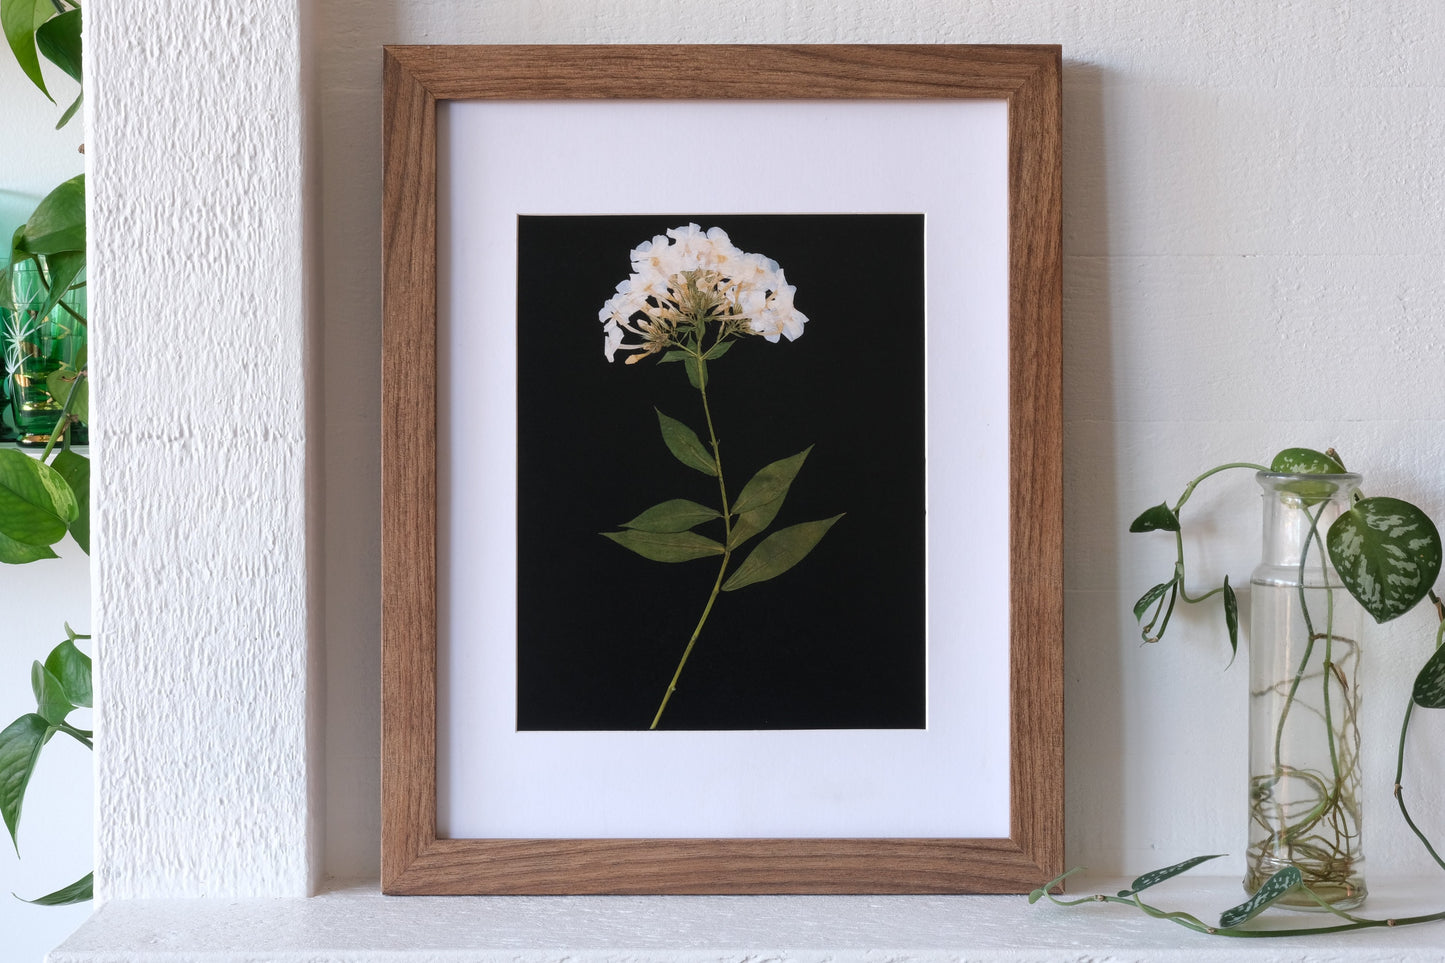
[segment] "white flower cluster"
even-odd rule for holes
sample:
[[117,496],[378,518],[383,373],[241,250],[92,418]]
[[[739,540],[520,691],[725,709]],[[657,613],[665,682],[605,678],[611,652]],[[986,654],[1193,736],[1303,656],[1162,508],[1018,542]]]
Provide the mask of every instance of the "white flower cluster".
[[[598,312],[604,326],[606,359],[612,361],[618,348],[640,352],[625,359],[630,364],[670,346],[682,347],[680,327],[684,322],[701,321],[724,326],[713,335],[718,342],[734,334],[755,334],[775,343],[782,337],[794,340],[801,335],[808,318],[793,306],[795,288],[787,283],[780,265],[766,256],[740,251],[721,228],[713,227],[705,232],[696,224],[687,224],[645,241],[631,252],[632,275],[617,285],[617,292]],[[623,343],[627,333],[641,337],[641,343]]]

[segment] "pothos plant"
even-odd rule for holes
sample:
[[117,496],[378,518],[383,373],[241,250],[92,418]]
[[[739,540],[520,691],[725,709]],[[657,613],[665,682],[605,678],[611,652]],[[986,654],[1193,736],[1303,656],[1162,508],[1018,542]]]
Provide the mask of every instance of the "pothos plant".
[[[89,421],[86,359],[83,348],[71,361],[46,374],[46,389],[60,406],[57,423],[38,459],[16,449],[0,449],[0,563],[23,564],[57,557],[52,547],[69,533],[84,552],[89,552],[89,459],[70,449],[71,426]],[[7,373],[13,378],[22,358],[34,345],[24,332],[50,318],[64,314],[67,324],[84,326],[87,320],[64,296],[83,287],[86,256],[85,190],[83,174],[63,182],[42,199],[29,217],[11,236],[8,262],[0,274],[0,312],[6,319],[5,346]],[[0,733],[0,813],[18,853],[18,830],[23,800],[41,750],[58,733],[91,747],[91,734],[67,721],[74,709],[91,705],[90,659],[74,644],[90,637],[77,634],[66,625],[67,638],[31,668],[36,710],[20,716]],[[74,0],[0,0],[0,21],[7,43],[22,71],[46,97],[54,101],[41,69],[42,57],[79,83],[82,77],[81,8]],[[91,875],[33,902],[55,906],[91,899]],[[16,304],[13,277],[21,265],[33,265],[41,290],[40,299]],[[83,100],[79,94],[59,118],[57,129],[73,119]]]
[[[1409,814],[1404,793],[1404,755],[1414,709],[1445,709],[1445,606],[1432,589],[1441,571],[1442,545],[1438,528],[1419,507],[1397,498],[1352,493],[1349,504],[1322,534],[1316,525],[1346,468],[1337,452],[1294,448],[1281,451],[1268,466],[1239,461],[1215,467],[1192,480],[1172,505],[1166,502],[1144,511],[1131,525],[1129,531],[1173,533],[1177,554],[1169,577],[1147,590],[1133,608],[1144,643],[1161,640],[1178,602],[1197,604],[1218,596],[1231,652],[1238,648],[1237,598],[1226,576],[1222,585],[1193,593],[1187,588],[1181,511],[1200,483],[1221,472],[1242,468],[1291,476],[1286,487],[1310,520],[1298,566],[1303,574],[1313,545],[1315,565],[1326,552],[1339,582],[1379,624],[1400,617],[1429,597],[1435,608],[1434,648],[1416,677],[1404,709],[1397,751],[1394,794],[1402,817],[1436,863],[1445,870],[1445,861]],[[1190,913],[1166,910],[1144,900],[1142,892],[1219,856],[1205,854],[1141,875],[1122,891],[1064,899],[1052,891],[1078,868],[1071,870],[1029,894],[1031,903],[1045,898],[1063,907],[1089,903],[1119,903],[1196,931],[1227,937],[1283,937],[1445,920],[1445,911],[1405,918],[1374,919],[1350,913],[1329,896],[1329,874],[1305,874],[1299,865],[1287,865],[1262,880],[1248,900],[1224,912],[1213,925]],[[1271,905],[1285,902],[1322,909],[1340,920],[1326,925],[1278,929],[1251,928],[1246,924]],[[1344,792],[1337,768],[1334,782],[1321,776],[1319,802],[1281,832],[1290,844],[1327,825],[1330,808],[1340,806]],[[1313,647],[1336,641],[1329,623],[1309,629],[1304,657],[1294,675],[1279,686],[1286,714],[1296,699]],[[1328,654],[1319,673],[1327,693],[1332,683]],[[1301,578],[1300,604],[1306,625],[1311,623]]]

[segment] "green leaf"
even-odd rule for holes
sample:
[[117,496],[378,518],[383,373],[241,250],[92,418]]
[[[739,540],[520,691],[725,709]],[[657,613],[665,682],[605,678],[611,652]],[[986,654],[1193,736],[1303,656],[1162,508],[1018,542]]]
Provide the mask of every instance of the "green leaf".
[[650,560],[669,563],[683,562],[698,558],[723,554],[724,548],[722,544],[693,532],[658,533],[635,530],[599,533],[620,545]]
[[77,648],[70,638],[56,646],[48,656],[44,667],[59,682],[68,700],[75,706],[92,708],[92,659]]
[[1227,630],[1231,647],[1232,658],[1237,655],[1238,637],[1238,605],[1236,595],[1226,575],[1223,586],[1224,611]]
[[1289,448],[1279,452],[1271,463],[1270,470],[1277,473],[1306,475],[1311,474],[1343,474],[1347,472],[1338,460],[1328,454],[1305,448]]
[[685,465],[710,476],[716,477],[717,473],[716,463],[694,431],[681,422],[664,414],[655,408],[663,439],[669,450],[677,459]]
[[1177,515],[1167,504],[1162,503],[1141,513],[1131,524],[1128,530],[1132,533],[1139,533],[1157,530],[1176,532],[1180,530],[1180,525]]
[[689,354],[685,361],[687,376],[692,387],[701,390],[705,388],[707,383],[707,374],[706,361],[701,359],[697,356]]
[[27,545],[49,545],[59,540],[79,513],[75,498],[64,478],[52,468],[16,449],[0,450],[0,533]]
[[84,252],[86,243],[85,200],[84,173],[60,184],[41,201],[24,226],[23,240],[17,246],[28,254],[49,255],[66,252]]
[[1244,923],[1256,916],[1272,903],[1301,885],[1303,881],[1301,872],[1296,866],[1288,866],[1272,875],[1249,900],[1222,913],[1219,924],[1220,928],[1231,928]]
[[78,94],[75,99],[70,105],[62,114],[56,125],[57,130],[64,127],[75,115],[81,107],[83,102],[83,92]]
[[90,551],[89,538],[89,501],[90,467],[89,459],[71,450],[63,450],[51,461],[51,467],[62,477],[70,488],[77,506],[77,516],[69,523],[69,530],[78,545],[88,555]]
[[828,519],[798,524],[777,531],[760,542],[722,587],[722,591],[733,591],[746,586],[773,578],[787,571],[808,555],[825,534],[844,514],[840,514]]
[[46,388],[52,398],[63,406],[67,401],[71,393],[75,392],[75,398],[70,403],[70,413],[82,422],[88,423],[88,380],[75,370],[58,369],[46,377]]
[[715,360],[722,357],[731,348],[734,343],[733,341],[724,341],[716,344],[704,354],[705,360]]
[[56,906],[69,905],[89,901],[93,898],[93,873],[88,873],[85,877],[72,884],[45,896],[32,900],[21,900],[33,905],[48,906]]
[[24,564],[35,561],[56,558],[60,557],[48,546],[27,544],[15,540],[0,532],[0,563],[9,564]]
[[1204,862],[1223,856],[1225,854],[1215,854],[1194,857],[1167,867],[1146,873],[1134,879],[1128,889],[1119,891],[1117,895],[1122,898],[1126,898],[1183,873]]
[[37,29],[35,39],[39,52],[77,82],[82,82],[82,35],[81,10],[77,8],[59,14],[51,18]]
[[57,13],[50,0],[0,0],[0,20],[8,43],[18,63],[27,77],[32,81],[48,99],[53,100],[45,84],[36,48],[35,35],[39,27]]
[[809,447],[800,453],[771,463],[763,468],[750,479],[739,494],[732,508],[738,519],[731,532],[731,547],[735,548],[771,524],[781,507],[792,483],[813,447]]
[[17,834],[24,796],[39,753],[51,728],[44,718],[32,713],[21,716],[0,733],[0,812],[18,853]]
[[43,276],[48,284],[46,300],[37,312],[37,317],[47,318],[70,289],[85,266],[86,259],[83,251],[56,252],[45,258]]
[[690,357],[690,353],[682,350],[669,350],[660,357],[659,363],[668,363],[682,361]]
[[1423,708],[1436,709],[1445,707],[1445,645],[1439,646],[1417,675],[1413,686],[1412,697],[1415,704]]
[[1160,600],[1169,589],[1174,586],[1176,579],[1163,583],[1159,583],[1148,590],[1134,605],[1133,612],[1136,620],[1142,622],[1150,607]]
[[60,724],[75,707],[67,697],[62,683],[38,661],[32,665],[32,689],[35,695],[37,704],[37,714],[52,726]]
[[686,531],[703,522],[722,517],[718,511],[686,499],[672,499],[649,508],[628,522],[623,523],[623,527],[656,533],[672,533]]
[[1442,548],[1438,529],[1424,512],[1408,502],[1386,496],[1362,499],[1337,518],[1328,531],[1326,542],[1331,560],[1345,586],[1378,623],[1401,616],[1421,600],[1432,587],[1441,569]]

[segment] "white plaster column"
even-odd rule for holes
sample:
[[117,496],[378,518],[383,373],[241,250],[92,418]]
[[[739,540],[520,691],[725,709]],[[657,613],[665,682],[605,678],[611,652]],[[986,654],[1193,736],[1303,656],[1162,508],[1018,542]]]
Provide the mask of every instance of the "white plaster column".
[[99,685],[97,718],[97,887],[102,898],[307,895],[319,871],[307,691],[314,671],[308,620],[308,361],[303,112],[297,0],[202,1],[162,8],[135,0],[111,0],[86,8],[89,223],[96,519],[94,579]]

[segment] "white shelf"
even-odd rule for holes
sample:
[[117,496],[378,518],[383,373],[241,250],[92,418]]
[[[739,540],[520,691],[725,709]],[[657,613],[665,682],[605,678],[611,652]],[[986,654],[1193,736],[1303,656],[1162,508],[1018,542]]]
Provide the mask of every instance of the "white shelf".
[[[1360,961],[1438,962],[1445,957],[1445,923],[1368,930],[1310,938],[1226,939],[1198,934],[1118,905],[1102,904],[1066,909],[1044,904],[1030,906],[1023,896],[951,897],[381,897],[373,884],[340,887],[311,899],[242,899],[111,901],[47,959],[51,963],[478,963],[701,963],[762,960],[808,963],[894,963],[1074,963],[1112,961],[1356,963]],[[1242,899],[1237,879],[1204,878],[1163,884],[1155,891],[1158,904],[1208,917]],[[1417,915],[1445,908],[1445,888],[1439,879],[1378,885],[1363,912],[1372,917]],[[1329,920],[1319,914],[1274,913],[1274,927],[1297,927]],[[1116,879],[1072,887],[1075,893],[1112,892],[1124,885]]]

